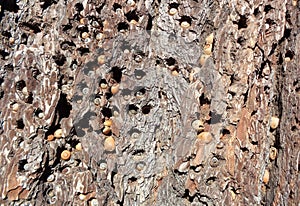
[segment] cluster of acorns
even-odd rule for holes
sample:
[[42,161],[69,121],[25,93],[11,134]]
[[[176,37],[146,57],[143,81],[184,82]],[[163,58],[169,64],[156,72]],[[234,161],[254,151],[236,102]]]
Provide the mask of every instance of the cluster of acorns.
[[204,65],[205,62],[207,58],[211,56],[212,52],[212,47],[213,43],[214,35],[212,32],[210,35],[206,37],[206,42],[203,48],[203,54],[201,56],[199,61],[200,65]]
[[[63,136],[63,132],[62,129],[58,129],[53,133],[55,134],[51,134],[47,136],[47,140],[49,141],[53,141],[55,139],[59,139]],[[64,160],[69,160],[71,156],[71,152],[69,150],[65,150],[63,151],[62,151],[61,155],[61,159]],[[79,150],[83,150],[82,149],[81,143],[78,143],[75,147],[75,149],[81,151]]]
[[112,120],[110,119],[106,119],[108,120],[105,120],[103,124],[104,126],[103,130],[102,128],[102,133],[105,135],[108,137],[105,138],[104,143],[104,148],[106,151],[110,151],[110,152],[115,150],[116,147],[114,138],[112,136],[108,136],[107,135],[111,134],[111,132]]

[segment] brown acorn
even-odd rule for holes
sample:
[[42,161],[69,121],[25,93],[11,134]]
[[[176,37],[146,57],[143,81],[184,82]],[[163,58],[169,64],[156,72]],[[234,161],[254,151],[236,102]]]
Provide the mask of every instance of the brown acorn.
[[69,160],[71,156],[71,152],[67,150],[64,150],[61,154],[61,159],[65,160]]
[[203,142],[207,144],[211,142],[212,141],[212,137],[211,133],[207,132],[201,132],[201,133],[197,135],[197,138],[201,140]]
[[108,151],[112,151],[115,150],[116,147],[114,138],[111,136],[109,137],[107,137],[104,142],[104,149]]

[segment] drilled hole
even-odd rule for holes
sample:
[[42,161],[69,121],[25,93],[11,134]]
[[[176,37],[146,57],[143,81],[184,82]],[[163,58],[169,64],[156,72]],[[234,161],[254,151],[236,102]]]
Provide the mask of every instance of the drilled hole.
[[126,22],[121,22],[120,24],[119,22],[117,29],[118,27],[118,31],[124,30],[128,30],[129,26]]
[[151,110],[151,106],[150,105],[146,105],[142,107],[142,113],[145,114],[149,114]]

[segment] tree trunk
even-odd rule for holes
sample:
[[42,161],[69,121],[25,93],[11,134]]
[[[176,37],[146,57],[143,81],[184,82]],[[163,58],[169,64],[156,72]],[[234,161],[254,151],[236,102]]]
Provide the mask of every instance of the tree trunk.
[[300,5],[296,0],[258,1],[216,1],[210,0],[196,1],[114,1],[92,0],[77,1],[63,0],[17,0],[2,0],[0,17],[1,25],[0,65],[1,79],[1,92],[0,181],[1,205],[299,205],[299,184],[300,70]]

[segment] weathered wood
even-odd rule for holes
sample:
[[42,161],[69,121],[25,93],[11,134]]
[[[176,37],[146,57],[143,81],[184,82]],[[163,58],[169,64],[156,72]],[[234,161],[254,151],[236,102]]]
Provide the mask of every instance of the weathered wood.
[[[282,1],[210,1],[108,1],[96,0],[74,1],[62,0],[10,1],[2,0],[0,4],[1,35],[0,56],[1,87],[0,186],[0,203],[6,205],[299,205],[299,158],[300,40],[300,5],[296,0]],[[279,117],[279,125],[274,121]],[[69,159],[67,150],[72,153]]]

